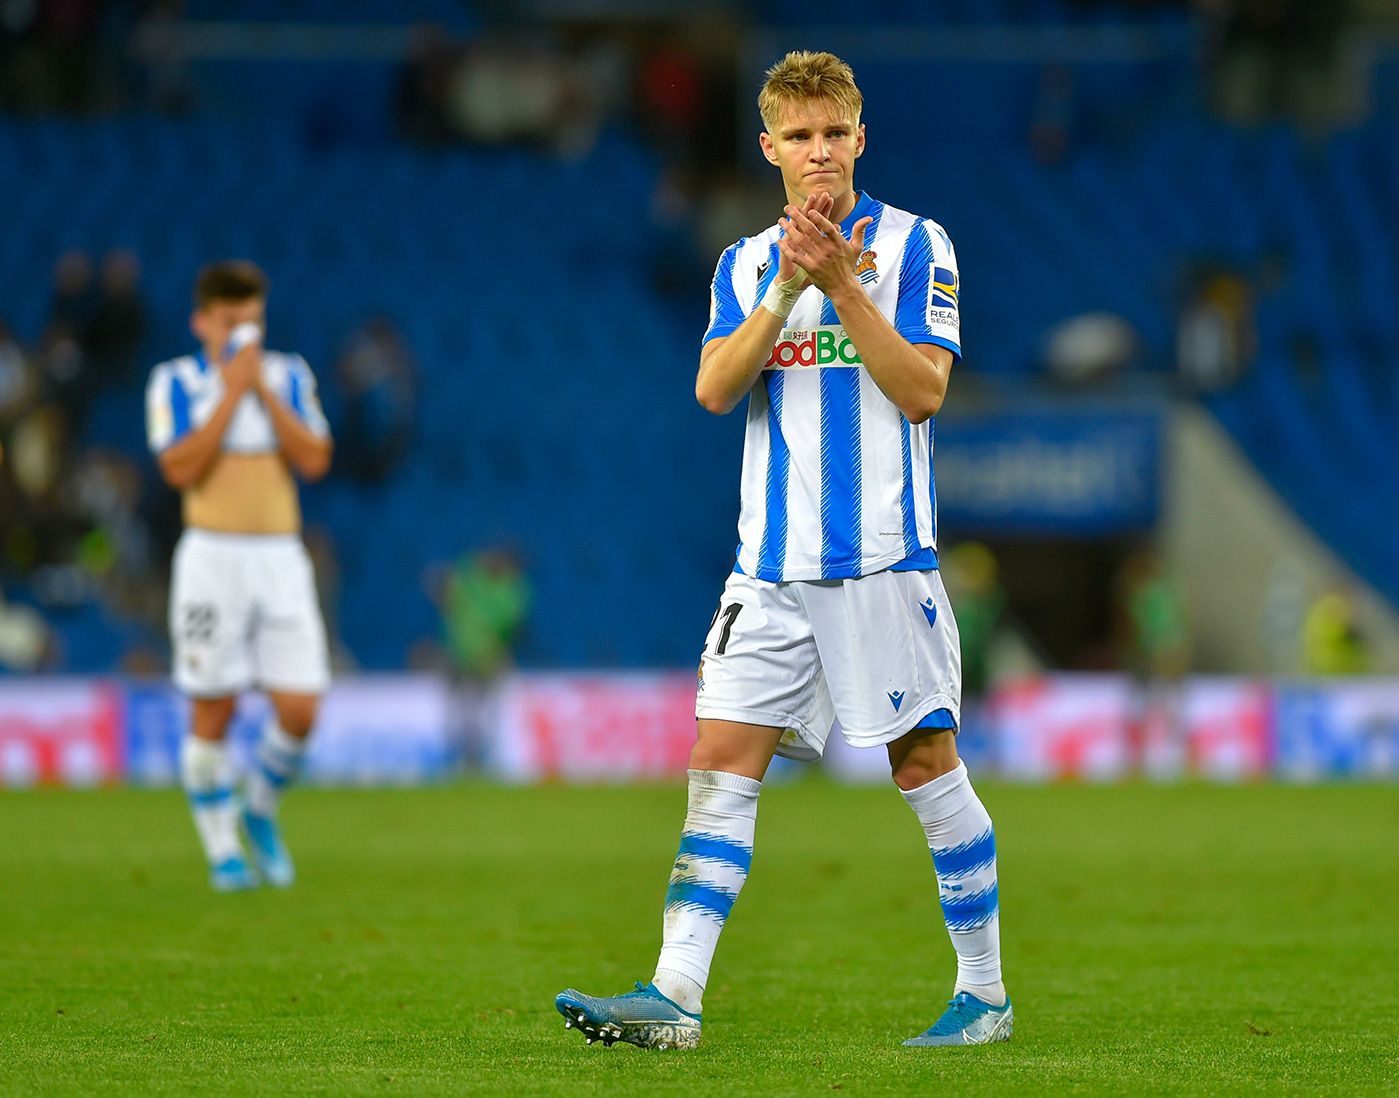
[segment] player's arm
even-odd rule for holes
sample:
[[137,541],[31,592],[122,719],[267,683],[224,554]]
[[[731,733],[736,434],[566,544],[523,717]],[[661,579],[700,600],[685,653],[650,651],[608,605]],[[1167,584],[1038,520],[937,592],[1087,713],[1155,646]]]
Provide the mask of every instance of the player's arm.
[[[809,283],[806,273],[784,255],[780,255],[778,269],[772,286],[763,300],[730,334],[709,339],[702,349],[696,385],[696,399],[707,410],[715,414],[726,414],[739,404],[756,382],[771,354],[773,347],[799,295]],[[821,194],[807,197],[804,209],[828,214],[833,204],[829,195]],[[717,273],[714,294],[720,292]]]
[[157,460],[163,478],[175,489],[184,490],[195,486],[202,480],[219,456],[223,437],[242,397],[250,388],[259,365],[260,348],[253,346],[239,351],[222,368],[225,390],[223,398],[205,424],[183,435],[160,451]]
[[838,228],[818,212],[789,209],[792,224],[778,248],[808,271],[813,282],[827,295],[870,375],[884,394],[913,423],[920,423],[937,414],[943,404],[955,355],[950,349],[937,344],[914,344],[905,339],[872,302],[854,273],[869,217],[855,224],[851,241],[846,241]]
[[709,412],[720,415],[728,413],[741,402],[753,386],[772,353],[772,349],[785,323],[785,318],[762,306],[753,311],[731,335],[712,338],[702,349],[696,385],[696,399]]
[[[314,405],[314,391],[308,392],[304,399],[312,402],[315,411],[308,418],[299,412],[266,385],[260,374],[256,383],[256,389],[268,413],[283,457],[295,472],[304,480],[313,481],[321,479],[330,469],[333,444],[318,406]],[[310,388],[308,371],[306,385]]]

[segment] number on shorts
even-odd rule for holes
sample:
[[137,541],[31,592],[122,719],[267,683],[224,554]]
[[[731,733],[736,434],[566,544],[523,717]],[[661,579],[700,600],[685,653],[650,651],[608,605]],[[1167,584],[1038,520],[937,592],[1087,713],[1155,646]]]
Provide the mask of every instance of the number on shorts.
[[724,623],[716,649],[716,655],[724,655],[734,622],[742,608],[741,603],[734,603],[725,608],[721,606],[711,623],[711,628],[720,615],[724,616]]
[[217,606],[209,603],[194,603],[185,605],[183,610],[182,633],[186,640],[192,643],[207,643],[213,640],[217,625]]

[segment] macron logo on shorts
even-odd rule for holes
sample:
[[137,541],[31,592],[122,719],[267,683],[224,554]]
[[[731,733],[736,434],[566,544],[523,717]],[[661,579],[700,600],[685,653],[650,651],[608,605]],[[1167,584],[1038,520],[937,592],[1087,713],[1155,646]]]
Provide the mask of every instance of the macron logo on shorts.
[[937,607],[934,599],[930,596],[921,603],[920,606],[924,613],[931,628],[936,625],[937,615]]
[[900,711],[901,704],[905,696],[905,691],[892,691],[888,692],[888,696],[893,707],[896,712]]

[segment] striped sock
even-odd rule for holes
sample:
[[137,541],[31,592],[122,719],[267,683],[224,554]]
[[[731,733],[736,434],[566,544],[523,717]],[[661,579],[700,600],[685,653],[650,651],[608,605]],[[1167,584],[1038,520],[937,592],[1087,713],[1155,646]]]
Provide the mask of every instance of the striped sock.
[[665,902],[662,948],[653,984],[683,1009],[698,1014],[713,954],[728,915],[746,879],[751,862],[760,781],[726,772],[689,770],[688,810]]
[[964,763],[959,763],[956,769],[903,794],[921,822],[932,854],[944,920],[958,960],[957,991],[968,990],[997,1007],[1004,1003],[999,940],[999,910],[994,831],[990,817],[971,786]]
[[246,783],[246,796],[249,811],[254,815],[271,818],[276,816],[282,792],[299,776],[306,747],[305,739],[294,737],[282,729],[274,717],[268,717]]
[[189,800],[196,829],[210,865],[216,866],[242,853],[237,831],[237,814],[233,796],[234,772],[226,743],[202,739],[191,734],[183,739],[180,761],[182,784]]

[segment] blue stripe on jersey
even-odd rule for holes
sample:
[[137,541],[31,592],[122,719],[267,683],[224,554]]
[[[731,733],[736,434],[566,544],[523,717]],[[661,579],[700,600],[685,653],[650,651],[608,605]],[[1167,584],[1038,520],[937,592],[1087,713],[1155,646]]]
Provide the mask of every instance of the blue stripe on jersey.
[[935,417],[931,417],[928,421],[928,455],[929,477],[930,531],[932,542],[936,545],[937,531],[937,502],[933,461]]
[[172,369],[169,378],[170,390],[169,394],[172,423],[172,432],[167,444],[172,444],[190,431],[190,403],[188,394],[184,386]]
[[836,578],[861,561],[861,496],[860,391],[861,373],[859,369],[825,368],[820,370],[821,482],[822,578]]
[[790,454],[781,426],[781,414],[785,373],[779,369],[762,373],[768,400],[769,459],[766,473],[765,502],[766,522],[758,554],[756,578],[773,582],[781,580],[785,561],[788,526],[788,489]]
[[897,572],[916,571],[934,571],[939,570],[939,562],[936,552],[931,548],[924,547],[919,549],[913,554],[889,567],[889,571]]
[[866,228],[863,243],[865,249],[871,248],[880,227],[885,206],[882,202],[873,199],[867,215],[872,217],[872,221]]
[[712,283],[711,290],[714,307],[714,315],[710,325],[704,334],[702,342],[730,334],[744,321],[744,315],[739,305],[734,288],[734,266],[737,253],[743,241],[739,241],[725,250],[720,259]]
[[904,247],[900,273],[894,325],[900,335],[910,342],[928,342],[932,334],[928,319],[929,280],[933,259],[931,239],[925,223],[920,220],[910,232]]
[[905,552],[911,556],[919,549],[912,471],[911,452],[911,425],[906,417],[900,416],[901,436],[902,488],[900,495]]
[[295,368],[290,368],[288,374],[289,387],[288,392],[288,403],[291,409],[301,420],[306,421],[307,417],[302,394],[301,380],[299,374]]

